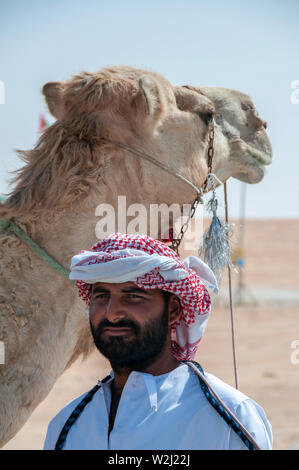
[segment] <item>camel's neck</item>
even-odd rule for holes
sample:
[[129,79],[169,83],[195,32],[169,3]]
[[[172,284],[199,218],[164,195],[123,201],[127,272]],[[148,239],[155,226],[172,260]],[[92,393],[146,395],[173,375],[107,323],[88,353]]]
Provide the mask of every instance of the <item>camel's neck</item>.
[[[105,184],[101,185],[100,191],[93,190],[90,194],[81,204],[75,205],[70,210],[66,210],[50,224],[42,218],[32,235],[35,241],[55,259],[66,268],[69,268],[71,257],[83,249],[88,249],[98,240],[115,232],[133,233],[137,231],[159,238],[164,228],[161,224],[162,215],[166,220],[168,207],[175,203],[178,208],[181,204],[192,202],[192,198],[196,196],[188,187],[184,189],[183,182],[181,190],[187,189],[185,194],[181,191],[179,195],[174,189],[166,187],[167,179],[160,169],[150,167],[151,173],[145,174],[139,161],[132,168],[119,164],[120,168],[115,169],[115,165],[105,175]],[[164,214],[158,215],[158,205],[164,203]],[[170,176],[172,183],[177,184],[174,178]]]

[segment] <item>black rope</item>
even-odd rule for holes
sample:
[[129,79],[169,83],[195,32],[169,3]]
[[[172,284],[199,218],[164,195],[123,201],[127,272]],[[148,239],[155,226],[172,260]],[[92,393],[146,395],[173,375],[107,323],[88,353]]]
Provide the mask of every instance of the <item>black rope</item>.
[[[248,437],[240,427],[238,423],[222,406],[218,401],[212,394],[208,387],[198,374],[198,378],[203,392],[205,396],[210,403],[218,413],[226,422],[237,434],[244,443],[249,450],[258,450],[256,446],[248,439]],[[204,376],[204,372],[200,364],[195,361],[191,361],[198,369]]]
[[[206,398],[217,412],[236,433],[244,443],[249,450],[258,450],[241,428],[238,423],[222,406],[212,394],[208,387],[198,374],[198,377],[201,388]],[[73,411],[63,427],[55,446],[55,450],[62,450],[66,441],[67,436],[72,426],[76,421],[86,406],[92,399],[96,392],[101,388],[101,384],[99,383],[89,391]],[[194,364],[204,376],[204,372],[200,364],[195,361],[188,361]],[[109,380],[112,376],[108,375],[102,382],[103,383]]]
[[[62,450],[66,440],[68,434],[72,426],[78,418],[84,409],[86,405],[90,402],[97,391],[102,387],[99,383],[89,391],[73,411],[64,425],[56,443],[54,450]],[[110,379],[110,374],[104,379],[102,381],[103,383]]]

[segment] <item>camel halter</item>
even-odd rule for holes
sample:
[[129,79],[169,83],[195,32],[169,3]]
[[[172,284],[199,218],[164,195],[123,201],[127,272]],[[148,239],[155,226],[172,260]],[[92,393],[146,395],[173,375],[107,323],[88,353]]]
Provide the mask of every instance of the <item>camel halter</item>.
[[[214,190],[212,176],[221,184],[223,183],[212,172],[212,167],[214,152],[214,119],[212,119],[208,134],[208,173],[203,185],[202,188],[198,188],[192,183],[174,170],[165,165],[146,153],[134,149],[116,141],[105,138],[100,139],[105,142],[113,144],[158,166],[163,170],[173,175],[194,189],[197,193],[197,195],[191,206],[191,209],[186,221],[182,226],[176,239],[172,237],[170,247],[179,254],[178,248],[193,216],[199,203],[203,203],[202,197],[205,192],[208,192],[210,179]],[[233,361],[235,384],[235,388],[238,389],[238,377],[235,340],[234,323],[234,317],[232,297],[232,283],[231,268],[228,262],[227,266],[228,270],[229,289],[230,309],[231,330],[232,340]],[[225,221],[228,225],[228,208],[227,189],[226,182],[224,182],[225,216]]]
[[[187,228],[189,222],[194,213],[198,203],[203,203],[202,197],[203,193],[202,189],[200,189],[183,176],[177,173],[176,171],[160,162],[147,153],[139,151],[119,142],[105,138],[99,138],[100,141],[113,144],[154,164],[170,174],[176,177],[188,185],[198,193],[192,205],[190,214],[187,221],[183,226],[180,233],[180,240],[176,239],[172,241],[172,247],[178,254],[178,247]],[[4,219],[0,219],[0,231],[5,231],[13,233],[19,237],[40,257],[57,271],[62,274],[67,278],[69,278],[69,271],[63,267],[40,247],[19,227],[15,223],[8,219],[2,218]],[[209,171],[210,173],[212,163],[213,151],[214,124],[212,121],[212,134],[209,135],[208,161]],[[205,190],[208,184],[206,179],[203,186]]]
[[[132,148],[116,141],[105,138],[99,139],[100,141],[113,144],[123,149],[148,161],[187,184],[196,191],[197,195],[192,204],[190,212],[186,222],[182,226],[179,234],[177,238],[171,240],[171,248],[178,253],[178,248],[187,229],[190,221],[194,214],[198,204],[203,202],[202,195],[208,191],[209,181],[209,177],[214,176],[221,184],[221,182],[212,172],[212,165],[214,153],[214,121],[212,118],[208,134],[208,173],[201,189],[196,186],[183,176],[146,153]],[[5,231],[13,233],[24,241],[35,253],[55,270],[61,274],[69,280],[69,271],[50,256],[40,247],[18,226],[8,219],[0,219],[0,231]],[[231,320],[232,342],[235,386],[238,390],[238,382],[236,358],[233,305],[232,300],[232,293],[231,270],[228,263],[229,292]],[[227,224],[228,222],[228,209],[226,183],[224,183],[225,209],[225,218]]]
[[209,138],[208,147],[208,174],[201,189],[194,185],[194,184],[171,168],[154,158],[150,155],[142,151],[137,150],[130,147],[117,141],[105,138],[99,139],[104,142],[113,144],[154,164],[163,170],[179,179],[188,185],[197,192],[197,195],[191,206],[190,212],[185,223],[182,226],[177,238],[171,237],[171,248],[179,255],[178,248],[187,229],[190,221],[194,214],[199,203],[203,204],[203,193],[208,190],[209,176],[212,175],[222,184],[222,183],[212,172],[212,162],[214,154],[214,120],[212,119],[209,127],[208,140]]

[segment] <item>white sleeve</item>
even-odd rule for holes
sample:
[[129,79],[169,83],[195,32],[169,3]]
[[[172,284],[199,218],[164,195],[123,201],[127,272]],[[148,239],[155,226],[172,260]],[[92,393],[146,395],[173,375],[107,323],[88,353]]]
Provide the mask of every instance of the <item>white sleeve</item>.
[[50,422],[48,426],[47,432],[44,444],[43,450],[55,450],[55,446],[58,438],[63,427],[70,413],[65,413],[65,408],[55,416]]
[[57,438],[57,432],[56,430],[54,431],[53,421],[51,421],[48,427],[46,436],[44,444],[43,450],[54,450],[56,444]]
[[[264,411],[256,402],[249,398],[242,401],[238,406],[236,410],[235,415],[246,429],[253,437],[262,450],[271,450],[273,443],[272,427],[267,418]],[[232,429],[229,445],[229,450],[236,450],[247,449],[247,447],[236,433]]]

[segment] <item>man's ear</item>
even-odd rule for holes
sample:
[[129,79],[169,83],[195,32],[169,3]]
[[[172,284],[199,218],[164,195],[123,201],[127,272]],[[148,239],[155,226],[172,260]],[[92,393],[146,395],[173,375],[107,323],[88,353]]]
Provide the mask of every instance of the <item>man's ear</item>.
[[169,298],[168,302],[169,322],[170,326],[174,324],[180,318],[182,309],[179,298],[176,296],[172,294]]

